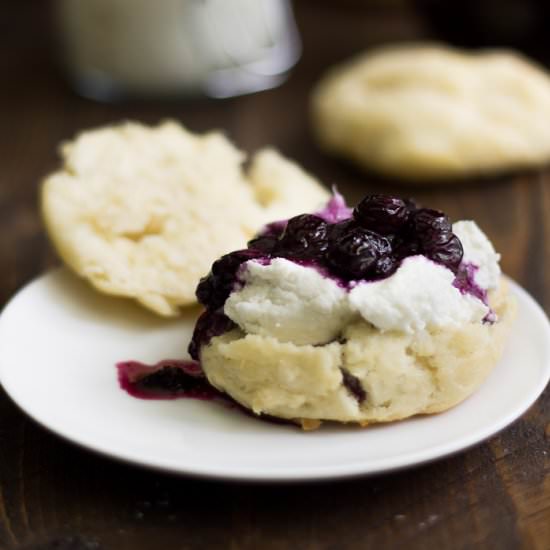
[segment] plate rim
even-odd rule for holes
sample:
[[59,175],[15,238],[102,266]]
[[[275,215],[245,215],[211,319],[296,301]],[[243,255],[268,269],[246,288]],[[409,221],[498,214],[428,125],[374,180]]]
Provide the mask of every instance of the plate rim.
[[[307,482],[336,480],[360,476],[373,476],[419,466],[448,457],[471,448],[500,432],[528,411],[544,391],[550,379],[550,362],[546,363],[536,384],[534,384],[518,406],[495,422],[457,440],[440,444],[387,460],[389,464],[367,467],[360,461],[341,464],[314,466],[307,470],[303,465],[293,471],[269,470],[268,466],[255,471],[242,471],[237,468],[222,469],[218,467],[176,466],[159,461],[151,462],[118,449],[114,451],[104,442],[92,442],[79,435],[65,433],[59,427],[49,425],[17,399],[17,392],[4,381],[4,358],[0,348],[0,384],[11,401],[19,410],[49,432],[68,442],[88,451],[128,464],[166,473],[204,479],[253,482]],[[23,294],[33,287],[68,270],[62,267],[47,272],[33,279],[19,289],[5,305],[0,314],[0,343],[1,343],[7,316]],[[513,294],[523,301],[535,316],[550,336],[550,322],[544,310],[530,294],[510,277],[505,276]],[[550,341],[545,344],[545,356],[550,354]]]

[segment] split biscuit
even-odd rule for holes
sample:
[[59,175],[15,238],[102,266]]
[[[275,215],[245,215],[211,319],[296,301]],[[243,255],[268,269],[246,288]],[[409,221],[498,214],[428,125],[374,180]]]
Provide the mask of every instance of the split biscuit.
[[253,156],[248,173],[243,170],[244,155],[221,133],[193,134],[174,122],[166,122],[154,127],[130,122],[85,132],[60,148],[64,166],[44,180],[41,196],[41,208],[49,236],[60,256],[73,271],[104,293],[132,298],[163,317],[177,315],[180,307],[195,304],[195,290],[200,278],[208,272],[213,261],[223,254],[242,247],[265,224],[277,218],[287,218],[318,207],[327,201],[329,194],[316,180],[274,150],[266,149]]

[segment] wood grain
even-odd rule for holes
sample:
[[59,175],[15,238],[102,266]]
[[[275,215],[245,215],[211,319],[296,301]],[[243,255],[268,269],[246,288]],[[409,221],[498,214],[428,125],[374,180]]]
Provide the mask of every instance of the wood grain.
[[[0,550],[22,549],[33,550],[117,550],[219,548],[242,550],[393,548],[474,549],[550,548],[550,395],[547,390],[527,414],[496,437],[458,456],[392,475],[329,483],[285,485],[223,483],[164,475],[121,464],[81,450],[52,435],[21,414],[0,389]],[[304,42],[304,56],[288,82],[277,90],[220,102],[206,101],[104,105],[78,98],[69,91],[55,64],[46,2],[20,0],[5,7],[0,26],[0,73],[3,77],[0,92],[0,301],[3,305],[18,288],[57,262],[44,236],[37,208],[39,180],[56,165],[56,144],[84,128],[132,117],[150,123],[169,116],[180,119],[193,130],[223,128],[247,151],[272,143],[320,176],[326,184],[336,183],[352,202],[373,189],[412,195],[421,203],[448,211],[453,218],[475,217],[503,253],[503,269],[528,289],[548,311],[550,307],[550,173],[546,170],[433,189],[405,187],[360,173],[345,164],[322,155],[314,145],[308,126],[308,90],[327,66],[375,43],[423,37],[422,25],[411,11],[398,3],[366,5],[361,2],[298,2],[297,15]]]

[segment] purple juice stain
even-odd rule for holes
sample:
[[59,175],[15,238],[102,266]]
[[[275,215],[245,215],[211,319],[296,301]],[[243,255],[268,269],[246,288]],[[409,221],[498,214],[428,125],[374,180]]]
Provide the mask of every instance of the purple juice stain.
[[463,294],[469,294],[477,298],[489,307],[489,311],[483,319],[483,323],[494,323],[498,320],[496,314],[490,307],[487,291],[478,285],[475,280],[475,273],[479,270],[479,266],[468,262],[462,262],[459,267],[455,278],[452,285],[459,290]]
[[478,285],[475,280],[475,275],[479,268],[478,266],[472,263],[467,263],[463,262],[459,267],[458,271],[453,284],[462,294],[470,294],[479,299],[485,304],[488,305],[488,300],[487,291]]
[[347,206],[343,197],[337,190],[336,187],[333,187],[333,195],[325,207],[314,213],[328,223],[334,224],[351,218],[353,213],[353,209]]
[[297,426],[294,422],[264,414],[256,414],[236,401],[228,395],[218,390],[209,383],[198,361],[190,360],[172,360],[166,359],[152,365],[145,364],[137,361],[124,361],[116,364],[119,386],[129,395],[137,399],[156,400],[195,399],[206,401],[214,401],[228,408],[236,410],[250,417],[273,424]]
[[142,399],[162,399],[169,400],[181,398],[189,398],[205,400],[221,399],[224,395],[213,387],[206,378],[198,362],[189,360],[163,360],[153,365],[149,365],[136,361],[126,361],[117,363],[118,381],[121,388],[131,396]]
[[[348,207],[343,196],[337,190],[334,185],[332,189],[333,194],[325,206],[312,214],[321,218],[326,222],[332,224],[352,218],[353,212],[353,208]],[[263,229],[260,234],[263,236],[280,236],[286,228],[288,220],[284,219],[269,223]]]

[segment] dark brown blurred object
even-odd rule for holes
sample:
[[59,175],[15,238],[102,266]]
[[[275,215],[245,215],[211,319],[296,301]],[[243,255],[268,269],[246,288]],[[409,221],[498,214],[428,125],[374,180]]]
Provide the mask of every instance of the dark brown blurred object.
[[[395,474],[322,484],[270,485],[229,484],[169,476],[119,463],[69,445],[24,416],[0,389],[0,550],[139,550],[206,549],[263,550],[444,549],[549,549],[550,533],[550,392],[546,392],[527,414],[497,436],[457,456]],[[318,175],[327,185],[336,183],[352,203],[368,192],[383,191],[409,194],[410,190],[362,174],[319,153],[309,133],[308,103],[311,87],[328,66],[373,45],[395,41],[427,38],[415,14],[405,7],[379,0],[373,5],[360,0],[296,1],[296,14],[304,45],[304,55],[288,82],[276,90],[226,101],[102,104],[75,97],[55,70],[49,48],[48,2],[41,0],[4,1],[0,29],[0,123],[0,304],[4,304],[18,288],[58,263],[47,243],[36,206],[39,178],[55,167],[57,143],[84,128],[129,118],[151,123],[167,117],[177,117],[196,132],[221,127],[246,151],[271,143]],[[434,190],[419,189],[414,196],[420,203],[447,211],[454,219],[475,218],[503,253],[503,267],[550,311],[550,172],[540,171]]]
[[517,49],[544,63],[550,63],[550,37],[548,33],[548,23],[550,19],[550,3],[546,0],[416,0],[417,6],[430,25],[430,29],[437,37],[459,46],[472,47],[508,47]]

